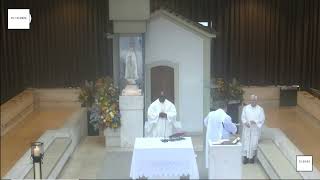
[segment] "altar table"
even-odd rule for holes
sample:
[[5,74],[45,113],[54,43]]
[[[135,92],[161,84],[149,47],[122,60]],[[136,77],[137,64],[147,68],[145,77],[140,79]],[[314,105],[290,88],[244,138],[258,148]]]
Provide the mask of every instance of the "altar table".
[[189,175],[190,179],[199,179],[199,174],[197,165],[196,160],[196,156],[194,152],[192,142],[190,137],[186,137],[184,140],[171,142],[171,141],[165,143],[160,141],[163,138],[136,138],[134,148],[131,165],[130,176],[133,179],[137,179],[142,177],[146,177],[150,179],[157,178],[165,179],[166,178],[174,178],[172,177],[180,178],[180,176],[185,176]]

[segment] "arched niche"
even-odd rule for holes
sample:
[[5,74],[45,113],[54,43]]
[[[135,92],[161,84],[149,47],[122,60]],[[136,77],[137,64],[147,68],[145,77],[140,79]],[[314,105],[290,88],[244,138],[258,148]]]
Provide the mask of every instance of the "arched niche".
[[160,95],[161,90],[165,91],[165,93],[167,97],[171,102],[175,104],[177,111],[177,120],[179,120],[179,65],[170,61],[166,60],[159,60],[161,61],[157,61],[150,64],[146,64],[146,77],[145,96],[146,94],[145,103],[146,111],[151,103]]

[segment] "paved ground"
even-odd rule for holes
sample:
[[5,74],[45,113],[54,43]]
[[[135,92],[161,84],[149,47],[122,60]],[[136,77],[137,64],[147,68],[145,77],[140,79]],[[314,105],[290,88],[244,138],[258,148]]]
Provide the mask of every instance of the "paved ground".
[[98,170],[101,169],[104,157],[106,153],[105,147],[104,144],[104,137],[98,137],[88,136],[83,140],[69,159],[67,163],[60,174],[59,178],[68,179],[96,179]]
[[[62,178],[81,178],[112,177],[127,177],[129,173],[128,169],[131,161],[131,153],[108,150],[105,149],[103,137],[88,137],[83,140],[69,160],[60,176]],[[73,111],[68,110],[50,111],[35,112],[29,116],[6,134],[5,136],[1,137],[1,175],[3,176],[24,153],[29,147],[30,143],[40,137],[45,130],[59,128]],[[266,117],[266,124],[270,127],[280,128],[297,147],[305,154],[312,154],[314,157],[314,163],[319,170],[320,168],[320,144],[316,143],[320,138],[320,124],[313,117],[306,113],[298,107],[286,108],[272,107],[265,107]],[[246,165],[243,169],[244,178],[263,178],[266,176],[260,166],[256,165]],[[197,139],[194,144],[196,150],[202,149],[201,144],[201,138]],[[200,176],[204,178],[206,177],[205,169],[200,167]],[[200,153],[198,157],[198,163],[202,165],[199,161],[203,161]]]
[[[63,171],[58,178],[64,178],[68,179],[73,178],[96,179],[94,178],[103,179],[128,179],[130,171],[132,152],[124,151],[117,149],[116,148],[114,152],[109,149],[107,152],[103,144],[103,137],[87,137],[79,146],[74,153],[68,162]],[[250,165],[252,164],[243,166],[243,178],[248,179],[266,179],[268,178],[265,173],[261,166],[258,164]],[[197,163],[198,165],[200,178],[204,179],[207,178],[207,170],[204,166],[204,153],[201,151],[196,151],[197,155]]]
[[[128,179],[129,177],[132,152],[109,152],[105,155],[101,169],[98,171],[97,176],[98,179]],[[268,178],[261,166],[258,164],[250,165],[252,164],[248,165],[243,166],[243,179],[268,179]],[[204,153],[202,152],[197,152],[197,162],[199,171],[200,179],[207,179],[208,177],[208,173],[206,167],[205,169],[204,157]],[[232,173],[232,170],[230,170],[230,173]]]

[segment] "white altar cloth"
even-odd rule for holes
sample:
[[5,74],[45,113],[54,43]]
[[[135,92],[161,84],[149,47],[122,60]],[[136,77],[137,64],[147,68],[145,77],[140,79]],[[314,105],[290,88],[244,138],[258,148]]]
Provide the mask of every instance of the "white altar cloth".
[[156,178],[160,178],[162,179],[175,177],[180,178],[180,176],[184,176],[189,175],[191,179],[199,179],[199,174],[197,165],[196,160],[196,156],[194,152],[192,142],[190,137],[186,137],[185,140],[179,141],[169,142],[171,141],[165,143],[161,142],[161,138],[136,138],[134,148],[131,165],[130,176],[131,178],[136,179],[143,176],[147,177],[151,179]]

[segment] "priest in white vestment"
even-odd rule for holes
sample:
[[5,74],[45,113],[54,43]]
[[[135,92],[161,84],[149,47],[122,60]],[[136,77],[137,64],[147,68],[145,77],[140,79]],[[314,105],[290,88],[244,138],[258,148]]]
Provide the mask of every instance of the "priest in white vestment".
[[234,135],[237,131],[237,127],[233,122],[232,124],[231,118],[226,112],[227,109],[225,104],[222,104],[219,109],[215,110],[217,111],[212,111],[208,114],[204,120],[204,124],[207,129],[206,134],[206,145],[205,149],[206,161],[206,168],[208,168],[208,152],[209,146],[208,144],[209,140],[213,142],[220,141],[218,140],[225,139],[229,139],[230,135]]
[[241,119],[243,124],[242,139],[243,151],[242,153],[244,157],[243,158],[243,163],[245,164],[249,162],[254,164],[254,159],[256,155],[257,148],[259,139],[261,134],[261,129],[263,125],[265,120],[265,116],[263,108],[258,105],[257,104],[257,96],[255,95],[251,95],[250,99],[251,103],[243,108]]
[[166,99],[163,92],[162,91],[160,97],[151,104],[148,109],[148,120],[145,124],[146,136],[149,137],[167,137],[173,134],[174,134],[174,130],[181,129],[181,124],[180,122],[176,120],[176,115],[177,115],[175,106],[173,103]]

